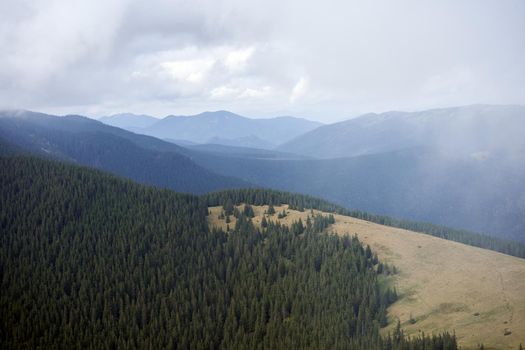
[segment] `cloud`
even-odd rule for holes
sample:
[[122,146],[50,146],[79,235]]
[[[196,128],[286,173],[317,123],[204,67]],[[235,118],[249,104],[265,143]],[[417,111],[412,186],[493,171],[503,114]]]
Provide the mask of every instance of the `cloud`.
[[202,82],[215,63],[214,59],[195,59],[193,60],[171,61],[166,62],[162,62],[160,65],[163,70],[167,74],[173,79],[177,80],[181,80],[192,83],[197,83]]
[[334,0],[327,4],[299,1],[256,0],[248,2],[237,0],[201,1],[163,0],[144,1],[128,0],[95,1],[91,0],[3,0],[0,7],[0,108],[25,108],[53,112],[106,114],[130,110],[160,115],[196,112],[213,109],[227,109],[253,116],[267,116],[277,114],[298,114],[327,121],[364,112],[394,109],[418,109],[470,103],[525,104],[525,1],[460,1],[446,0],[429,4],[411,0],[366,2]]
[[263,86],[265,87],[257,88],[248,88],[243,91],[239,96],[241,98],[259,98],[267,96],[271,94],[273,89],[269,86]]
[[290,101],[292,104],[298,99],[302,97],[307,92],[308,88],[308,81],[306,78],[302,77],[297,82],[294,86],[291,92],[290,97]]
[[243,88],[227,86],[220,86],[215,88],[210,92],[210,96],[214,99],[224,100],[239,99],[258,99],[266,97],[272,95],[273,89],[269,86],[265,86],[258,88]]
[[[124,6],[123,2],[118,0],[110,0],[105,3],[103,12],[100,5],[93,1],[77,1],[73,2],[54,0],[50,1],[36,1],[32,3],[25,3],[27,13],[19,13],[20,19],[12,22],[10,28],[3,28],[12,32],[11,43],[1,42],[5,67],[13,71],[13,79],[17,79],[19,83],[34,87],[44,84],[55,75],[76,64],[95,63],[103,62],[111,52],[115,31],[122,17]],[[10,14],[8,9],[4,14]]]
[[241,70],[245,68],[247,64],[247,62],[253,54],[255,50],[254,46],[242,49],[234,50],[228,53],[225,59],[224,63],[227,68],[232,71],[237,71]]
[[233,97],[237,96],[239,94],[239,90],[236,88],[234,88],[226,86],[220,86],[215,88],[210,92],[211,99],[212,98],[217,99],[221,99]]

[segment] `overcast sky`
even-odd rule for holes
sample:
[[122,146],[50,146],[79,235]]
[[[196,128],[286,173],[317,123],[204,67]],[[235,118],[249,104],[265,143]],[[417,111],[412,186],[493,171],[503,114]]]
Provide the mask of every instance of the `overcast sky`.
[[225,109],[253,117],[296,115],[327,122],[344,119],[361,113],[391,110],[412,110],[477,103],[504,104],[525,104],[525,1],[486,0],[340,1],[223,1],[51,0],[1,0],[0,5],[0,107],[32,109],[56,114],[77,113],[95,117],[120,112],[144,113],[159,116]]

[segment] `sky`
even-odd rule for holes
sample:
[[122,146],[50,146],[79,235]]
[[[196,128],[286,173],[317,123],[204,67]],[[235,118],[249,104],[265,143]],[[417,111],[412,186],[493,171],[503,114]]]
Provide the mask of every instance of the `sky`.
[[209,110],[228,110],[251,117],[263,118],[281,115],[294,115],[324,122],[346,119],[363,113],[396,110],[409,111],[469,104],[525,104],[525,0],[360,1],[285,1],[123,0],[1,0],[0,5],[0,108],[28,109],[56,114],[81,114],[93,117],[125,112],[157,116],[193,114]]

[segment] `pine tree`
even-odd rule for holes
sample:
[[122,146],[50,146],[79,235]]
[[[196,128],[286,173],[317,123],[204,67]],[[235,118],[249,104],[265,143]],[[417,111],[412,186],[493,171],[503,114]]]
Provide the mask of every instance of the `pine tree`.
[[[295,235],[305,228],[300,220],[289,226],[268,220],[263,235],[248,217],[239,212],[234,229],[210,229],[207,220],[209,202],[201,198],[143,186],[93,170],[32,158],[0,158],[0,215],[3,241],[10,244],[0,244],[0,264],[2,272],[0,283],[1,344],[6,348],[240,348],[321,348],[381,349],[390,340],[380,337],[378,327],[385,322],[384,311],[395,298],[395,290],[380,288],[373,260],[356,236],[351,238],[322,233],[328,223],[329,216],[316,215],[308,233],[299,238]],[[408,340],[398,325],[395,344],[390,338],[392,350],[458,349],[454,335],[421,336]],[[213,206],[223,205],[229,197],[231,203],[278,203],[274,193],[265,189],[224,193],[255,194],[250,199],[213,194],[222,200]],[[295,206],[312,204],[308,198],[290,197]]]
[[239,218],[241,214],[238,208],[236,206],[233,211],[233,215],[235,218]]
[[253,218],[255,215],[252,206],[248,204],[245,204],[243,214],[247,217]]
[[226,216],[234,214],[233,213],[234,207],[232,202],[231,199],[227,199],[223,206],[223,210],[224,210]]

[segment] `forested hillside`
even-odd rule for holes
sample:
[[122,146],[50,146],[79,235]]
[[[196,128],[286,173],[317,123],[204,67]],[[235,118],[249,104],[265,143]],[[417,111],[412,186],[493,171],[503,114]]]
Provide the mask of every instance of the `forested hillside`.
[[0,334],[2,348],[274,348],[457,349],[455,337],[447,334],[408,341],[399,329],[384,339],[378,335],[379,327],[385,323],[386,308],[395,298],[395,292],[379,284],[375,266],[379,261],[356,240],[321,234],[308,227],[299,231],[271,223],[262,231],[255,229],[249,218],[241,215],[231,232],[209,231],[206,221],[207,201],[194,197],[138,185],[97,171],[29,157],[0,158],[0,228],[0,269],[2,273],[0,303]]
[[[524,242],[525,215],[521,209],[525,204],[525,194],[521,185],[525,180],[525,156],[518,152],[502,152],[511,145],[490,139],[482,145],[497,145],[499,152],[477,153],[473,156],[465,156],[466,149],[452,154],[425,147],[349,158],[327,159],[314,159],[283,152],[214,145],[190,146],[186,148],[148,136],[136,134],[79,116],[58,117],[23,111],[5,111],[0,113],[0,139],[25,151],[94,167],[141,182],[182,192],[201,193],[229,188],[264,187],[319,196],[348,208],[410,220],[428,222]],[[382,137],[370,137],[370,143],[379,142],[378,138],[388,138],[388,132],[377,125],[390,126],[398,119],[376,117],[368,129],[381,131]],[[421,116],[412,116],[410,122],[415,124]],[[479,145],[472,142],[468,144],[470,151]],[[522,143],[512,141],[513,135],[508,141],[515,146]]]
[[[370,247],[379,260],[378,271],[382,270],[390,286],[395,287],[400,298],[387,309],[390,321],[399,319],[405,334],[419,335],[423,332],[429,334],[444,331],[454,332],[460,347],[466,350],[477,349],[481,342],[488,349],[517,350],[525,332],[525,260],[412,231],[383,225],[350,216],[313,209],[300,210],[291,208],[287,203],[268,205],[240,204],[211,206],[207,219],[210,227],[217,227],[225,230],[236,225],[236,212],[249,212],[256,227],[263,228],[271,220],[298,230],[302,223],[307,226],[321,224],[318,229],[326,225],[325,232],[335,233],[344,237],[350,233],[357,236],[359,240]],[[385,335],[395,330],[395,321],[380,332]],[[233,206],[233,215],[227,216]],[[320,214],[324,220],[317,220]]]
[[275,205],[288,204],[290,208],[302,211],[306,208],[311,208],[327,212],[335,213],[369,221],[383,225],[405,229],[428,234],[437,237],[462,243],[473,246],[496,251],[510,255],[525,258],[525,244],[509,240],[489,236],[430,223],[402,220],[386,216],[348,209],[318,198],[306,195],[272,190],[264,189],[235,189],[207,194],[203,196],[208,206],[216,206],[222,203],[230,203],[234,204],[247,203],[255,205],[271,204]]
[[31,153],[51,158],[56,158],[101,169],[118,175],[127,177],[141,183],[169,188],[180,192],[203,193],[209,191],[235,187],[250,187],[249,183],[233,177],[219,175],[194,163],[189,157],[183,154],[184,149],[173,144],[147,136],[136,134],[100,123],[85,117],[75,116],[59,117],[24,111],[2,111],[0,115],[0,140],[10,149],[16,148]]
[[217,173],[227,176],[233,175],[258,186],[318,196],[345,207],[409,220],[422,221],[489,234],[493,236],[525,242],[525,216],[522,208],[525,204],[525,193],[522,185],[525,180],[525,157],[511,159],[492,157],[484,159],[447,157],[424,148],[347,158],[329,159],[284,160],[258,159],[243,157],[222,156],[217,154],[195,154],[191,157],[196,163]]
[[278,150],[323,159],[263,159],[255,157],[223,155],[218,152],[192,155],[192,159],[205,168],[223,175],[239,177],[259,186],[319,196],[346,207],[411,220],[429,222],[525,242],[525,192],[522,185],[525,181],[525,140],[522,135],[525,128],[525,107],[509,105],[475,105],[411,112],[389,112],[378,114],[373,113],[338,123],[321,126],[279,147]]

